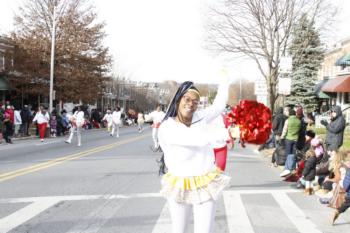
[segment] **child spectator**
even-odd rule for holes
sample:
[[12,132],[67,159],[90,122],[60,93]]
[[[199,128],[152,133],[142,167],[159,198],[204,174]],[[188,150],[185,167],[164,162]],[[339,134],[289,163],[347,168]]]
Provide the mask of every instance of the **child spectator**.
[[51,114],[50,122],[50,126],[51,132],[50,130],[51,134],[51,137],[56,137],[57,131],[57,114],[56,110],[53,110]]
[[314,150],[311,149],[307,151],[305,155],[306,160],[305,162],[305,166],[302,173],[302,178],[305,182],[305,194],[310,195],[314,194],[313,193],[312,181],[315,179],[316,171],[316,155]]
[[320,138],[316,137],[315,138],[311,140],[311,145],[314,151],[316,156],[317,162],[318,163],[320,162],[322,158],[324,153],[324,149],[322,144],[322,140]]

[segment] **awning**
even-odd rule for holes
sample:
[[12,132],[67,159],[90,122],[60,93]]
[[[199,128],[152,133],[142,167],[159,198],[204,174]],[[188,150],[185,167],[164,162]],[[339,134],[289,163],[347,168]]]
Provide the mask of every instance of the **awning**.
[[328,80],[322,80],[322,81],[316,84],[315,87],[315,96],[316,94],[317,98],[322,99],[327,99],[331,98],[331,96],[327,94],[322,91],[321,90],[324,85]]
[[321,89],[321,91],[326,92],[350,92],[350,76],[341,76],[343,77],[338,77],[331,79],[328,80]]
[[10,90],[10,86],[8,82],[5,77],[0,75],[0,91],[3,91]]
[[338,59],[335,64],[337,66],[350,66],[350,53],[348,54],[347,54]]

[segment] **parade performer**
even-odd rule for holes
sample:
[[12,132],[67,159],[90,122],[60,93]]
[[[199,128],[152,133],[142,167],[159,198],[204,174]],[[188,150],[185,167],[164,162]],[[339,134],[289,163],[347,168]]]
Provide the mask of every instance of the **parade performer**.
[[107,131],[110,132],[111,132],[112,127],[113,123],[112,118],[112,113],[110,109],[108,109],[102,120],[106,122],[107,124]]
[[120,107],[115,107],[117,108],[113,111],[112,116],[112,130],[110,135],[113,136],[114,136],[115,130],[116,132],[116,137],[119,138],[119,128],[121,124],[121,114]]
[[141,110],[138,114],[137,121],[138,127],[138,131],[139,133],[143,132],[144,122],[145,121],[143,112]]
[[221,170],[216,167],[214,153],[211,143],[216,142],[224,142],[230,138],[229,130],[222,127],[215,127],[212,121],[219,116],[224,111],[228,96],[228,77],[219,87],[216,97],[212,106],[202,110],[197,110],[199,99],[199,92],[194,86],[192,82],[185,82],[180,86],[171,102],[163,121],[159,128],[159,140],[160,146],[164,153],[164,161],[167,168],[167,172],[162,178],[162,186],[161,193],[168,201],[172,222],[172,233],[182,233],[187,232],[187,228],[189,224],[191,211],[193,208],[194,220],[194,233],[208,233],[212,232],[215,215],[215,204],[222,191],[230,183],[230,177],[223,174]]
[[77,146],[81,146],[81,135],[82,127],[84,123],[84,112],[82,111],[80,106],[78,106],[77,109],[70,118],[71,126],[70,130],[70,134],[69,138],[64,142],[69,143],[71,143],[73,137],[75,131],[77,135],[77,139],[78,143]]
[[40,106],[38,111],[35,116],[33,120],[34,123],[35,121],[38,125],[39,132],[39,136],[42,143],[44,140],[45,134],[48,123],[50,119],[50,117],[48,113],[44,108],[43,106]]
[[156,151],[159,149],[158,134],[158,130],[161,123],[165,115],[165,113],[161,110],[161,106],[159,105],[158,105],[155,111],[151,112],[150,114],[150,118],[153,122],[152,127],[152,137],[154,145],[153,150]]

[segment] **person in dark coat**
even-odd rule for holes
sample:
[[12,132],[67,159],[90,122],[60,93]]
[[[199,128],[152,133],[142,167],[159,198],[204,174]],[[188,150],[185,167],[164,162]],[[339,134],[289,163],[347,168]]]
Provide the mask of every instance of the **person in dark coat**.
[[29,126],[31,119],[31,114],[30,110],[29,110],[27,105],[24,105],[24,106],[20,113],[22,121],[22,130],[23,136],[29,136]]
[[304,148],[305,144],[305,136],[308,124],[306,120],[303,112],[303,108],[300,106],[296,108],[296,114],[297,118],[299,118],[301,122],[301,127],[299,133],[298,139],[296,143],[296,149],[301,150]]
[[343,142],[343,137],[346,124],[344,117],[342,116],[342,112],[340,106],[334,106],[331,111],[331,120],[329,123],[325,120],[321,120],[321,124],[325,126],[327,131],[326,136],[325,142],[326,146],[326,150],[330,153],[332,151],[336,151],[342,146]]
[[313,191],[312,183],[315,178],[316,174],[316,166],[317,160],[315,152],[313,149],[311,149],[306,152],[306,159],[304,167],[302,174],[302,178],[305,182],[305,194],[310,195],[314,192]]
[[277,145],[280,145],[280,141],[283,129],[284,124],[286,119],[287,119],[287,116],[285,115],[282,107],[279,107],[274,118],[272,122],[272,129],[275,136],[275,140]]

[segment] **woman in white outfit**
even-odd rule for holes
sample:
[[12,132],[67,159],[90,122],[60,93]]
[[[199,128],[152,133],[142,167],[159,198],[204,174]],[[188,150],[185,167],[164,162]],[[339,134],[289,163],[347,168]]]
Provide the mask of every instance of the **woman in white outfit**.
[[112,131],[110,135],[113,136],[114,136],[115,131],[116,133],[116,137],[119,138],[119,129],[121,122],[121,114],[120,107],[115,107],[117,108],[113,111],[112,116]]
[[190,215],[193,210],[194,219],[194,233],[211,233],[213,228],[215,215],[215,204],[223,189],[229,184],[230,178],[222,173],[220,169],[215,166],[215,161],[214,152],[211,146],[213,142],[224,142],[230,138],[230,129],[215,126],[212,121],[222,113],[225,107],[228,96],[228,80],[219,86],[218,93],[214,101],[213,105],[201,111],[197,111],[199,100],[199,91],[194,87],[192,82],[186,82],[181,85],[171,103],[162,123],[159,128],[159,140],[160,146],[164,152],[164,161],[167,168],[167,172],[162,178],[162,185],[161,194],[168,200],[172,223],[172,233],[186,233],[191,219]]
[[64,142],[69,143],[71,143],[75,131],[76,131],[78,144],[77,145],[77,146],[81,146],[81,135],[82,127],[84,123],[85,119],[84,118],[84,112],[82,111],[80,106],[78,106],[76,111],[73,114],[70,119],[71,125],[72,125],[70,129],[70,134],[69,138]]
[[110,132],[111,132],[112,126],[113,125],[112,118],[112,114],[111,110],[108,109],[105,115],[102,120],[107,122],[107,131]]
[[161,110],[161,106],[158,105],[155,111],[151,112],[150,115],[150,119],[152,119],[153,123],[151,127],[152,127],[152,137],[154,145],[154,146],[153,150],[157,151],[159,146],[158,137],[158,130],[163,119],[164,119],[165,113]]
[[137,121],[138,127],[138,131],[139,133],[143,132],[143,127],[145,119],[144,120],[144,115],[142,111],[141,110],[138,114]]
[[43,106],[40,106],[38,111],[35,115],[33,122],[37,122],[38,125],[39,135],[41,142],[44,142],[44,139],[47,126],[50,119],[50,117],[48,113],[44,108]]

